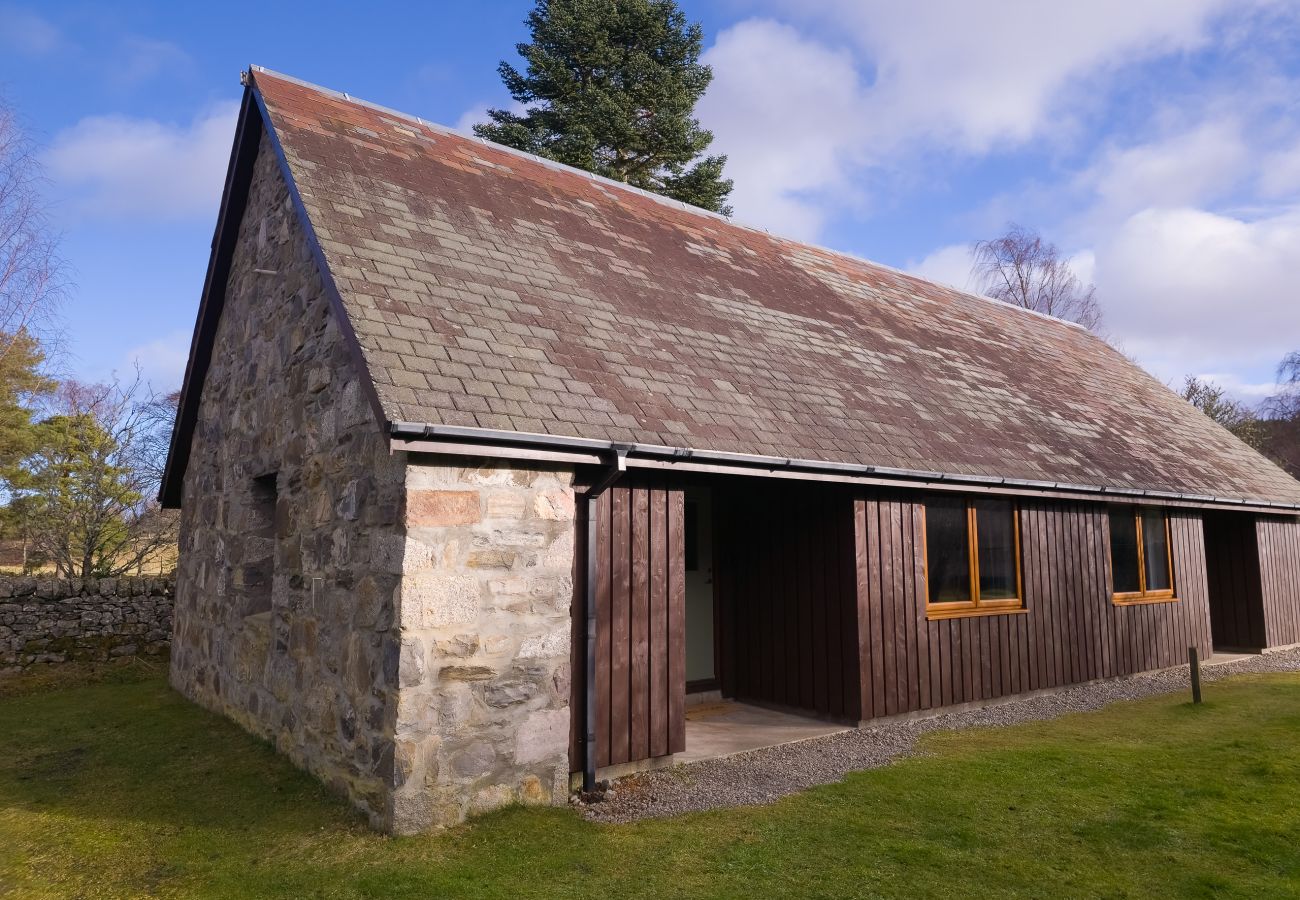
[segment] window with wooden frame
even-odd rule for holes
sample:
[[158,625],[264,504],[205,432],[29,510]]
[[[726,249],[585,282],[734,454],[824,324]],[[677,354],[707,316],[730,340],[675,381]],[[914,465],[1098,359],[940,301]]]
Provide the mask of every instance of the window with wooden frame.
[[1018,612],[1024,609],[1021,580],[1019,515],[1015,502],[994,498],[935,497],[924,501],[925,568],[928,618]]
[[1148,507],[1120,507],[1109,510],[1113,594],[1113,602],[1121,604],[1174,601],[1175,596],[1168,512],[1164,509]]

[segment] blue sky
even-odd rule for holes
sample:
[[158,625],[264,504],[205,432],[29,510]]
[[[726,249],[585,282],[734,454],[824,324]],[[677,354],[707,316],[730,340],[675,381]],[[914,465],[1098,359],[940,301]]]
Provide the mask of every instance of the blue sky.
[[[1111,337],[1164,381],[1189,373],[1212,376],[1251,403],[1266,396],[1278,361],[1300,338],[1300,3],[1270,0],[1103,0],[1067,6],[1022,0],[752,0],[682,0],[687,15],[703,24],[716,80],[697,111],[729,157],[737,219],[966,287],[971,240],[996,235],[1010,220],[1040,230],[1070,255],[1080,275],[1096,283]],[[139,364],[158,389],[179,383],[203,277],[240,91],[238,72],[252,62],[449,125],[466,125],[507,99],[494,69],[526,35],[522,22],[532,3],[498,0],[469,4],[184,4],[155,2],[6,4],[0,0],[0,84],[41,150],[75,288],[65,308],[71,373],[93,380]]]

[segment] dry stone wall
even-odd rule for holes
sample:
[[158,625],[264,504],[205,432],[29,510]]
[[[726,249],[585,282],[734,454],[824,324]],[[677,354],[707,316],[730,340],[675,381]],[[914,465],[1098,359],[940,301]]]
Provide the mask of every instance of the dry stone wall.
[[124,657],[161,655],[167,651],[170,642],[174,585],[170,577],[134,577],[95,579],[62,579],[16,577],[0,579],[0,674],[9,674],[65,662],[105,662]]

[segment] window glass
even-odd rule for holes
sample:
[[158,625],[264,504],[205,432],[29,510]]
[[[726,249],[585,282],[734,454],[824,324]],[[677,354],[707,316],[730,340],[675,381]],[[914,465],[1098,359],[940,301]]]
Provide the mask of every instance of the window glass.
[[1111,510],[1110,516],[1111,550],[1113,578],[1113,589],[1116,594],[1141,592],[1141,575],[1139,568],[1137,521],[1132,509]]
[[925,511],[927,566],[929,603],[971,602],[968,520],[965,501],[960,499],[934,499],[926,502]]
[[1017,599],[1018,595],[1016,566],[1014,506],[1009,500],[978,500],[974,504],[977,519],[976,526],[978,549],[979,595],[981,601]]
[[1167,591],[1171,589],[1168,538],[1164,511],[1155,509],[1144,509],[1142,513],[1142,530],[1147,593]]

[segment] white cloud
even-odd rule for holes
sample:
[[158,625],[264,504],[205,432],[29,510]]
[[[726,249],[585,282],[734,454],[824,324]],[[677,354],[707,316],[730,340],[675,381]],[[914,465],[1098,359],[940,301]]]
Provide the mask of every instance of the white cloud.
[[1263,197],[1272,199],[1291,196],[1300,191],[1300,140],[1293,146],[1275,151],[1266,155],[1259,165],[1258,185],[1260,193]]
[[465,111],[452,126],[457,130],[466,133],[472,133],[473,125],[488,121],[487,112],[489,108],[487,104],[479,104]]
[[[1200,372],[1192,374],[1200,380],[1213,383],[1223,388],[1231,396],[1250,405],[1256,405],[1278,393],[1278,385],[1272,380],[1266,380],[1262,382],[1247,380],[1232,372]],[[1181,387],[1181,380],[1174,382],[1176,387]]]
[[1068,263],[1073,272],[1084,285],[1095,284],[1096,274],[1096,256],[1094,251],[1090,249],[1084,249],[1076,253],[1069,258]]
[[971,290],[973,259],[970,244],[956,244],[943,247],[931,253],[919,262],[912,263],[907,266],[908,271],[921,277],[962,290]]
[[172,42],[131,35],[122,40],[109,68],[109,77],[117,84],[124,87],[131,86],[162,74],[174,75],[181,71],[187,71],[192,63],[191,57],[180,47]]
[[45,160],[51,179],[70,198],[73,209],[81,215],[175,220],[193,216],[212,218],[216,212],[235,128],[238,104],[222,102],[186,125],[174,125],[153,120],[118,116],[89,116],[56,136]]
[[176,331],[140,345],[128,351],[124,363],[124,372],[138,369],[145,382],[156,392],[166,392],[179,388],[183,381],[192,335],[185,331]]
[[1148,208],[1164,209],[1203,205],[1223,198],[1243,180],[1253,154],[1244,136],[1242,123],[1232,118],[1214,118],[1181,132],[1123,148],[1111,146],[1102,149],[1097,160],[1076,178],[1071,188],[1088,196],[1090,205],[1087,221],[1103,227],[1124,221],[1128,216]]
[[467,134],[472,134],[474,124],[489,122],[488,110],[494,108],[503,108],[518,115],[526,113],[526,107],[512,98],[502,103],[491,104],[484,102],[471,107],[461,114],[452,127]]
[[1190,371],[1228,373],[1266,370],[1295,347],[1300,331],[1300,306],[1295,285],[1295,273],[1300,270],[1300,209],[1282,211],[1271,217],[1250,221],[1190,208],[1145,210],[1124,221],[1096,250],[1096,281],[1109,326],[1130,350],[1161,378],[1178,378]]
[[703,60],[714,68],[714,81],[697,109],[700,119],[715,132],[714,149],[728,154],[727,175],[736,181],[732,200],[740,219],[762,225],[786,236],[811,239],[821,230],[829,205],[825,191],[848,190],[848,170],[867,131],[862,117],[866,98],[853,58],[845,51],[832,50],[808,39],[789,26],[766,20],[747,20],[722,32]]
[[1215,13],[1259,4],[1217,0],[1097,0],[1087,3],[1059,3],[1046,6],[1038,0],[992,0],[975,4],[966,0],[924,0],[903,4],[888,0],[828,0],[810,5],[803,0],[783,0],[790,13],[815,19],[858,47],[875,73],[870,115],[883,126],[876,133],[904,141],[917,136],[939,137],[974,152],[1040,135],[1050,120],[1070,112],[1061,101],[1082,79],[1164,55],[1201,47],[1207,40]]
[[27,56],[41,56],[57,50],[63,43],[63,36],[59,28],[41,16],[28,10],[10,6],[0,6],[0,45]]
[[768,7],[803,26],[754,17],[722,30],[703,60],[714,68],[714,80],[698,109],[701,120],[717,134],[716,148],[728,154],[728,174],[737,181],[733,201],[738,217],[799,238],[815,238],[834,213],[870,200],[864,187],[872,173],[888,173],[892,182],[923,176],[926,162],[950,154],[975,156],[1073,132],[1081,114],[1099,103],[1105,77],[1138,63],[1199,48],[1209,40],[1216,14],[1231,7],[1241,15],[1247,6],[1227,0],[1101,0],[1086,4],[1053,4],[1048,12],[1037,0],[933,0],[903,4],[888,0],[769,0]]
[[192,64],[191,56],[175,43],[128,33],[113,37],[103,35],[103,23],[92,17],[79,17],[71,21],[75,24],[66,29],[34,11],[18,6],[0,4],[0,47],[30,58],[44,57],[62,51],[65,58],[74,58],[71,53],[92,30],[97,31],[90,40],[103,47],[98,52],[76,61],[89,63],[96,73],[97,80],[121,88],[131,87],[161,74],[175,75],[180,72],[188,72]]

